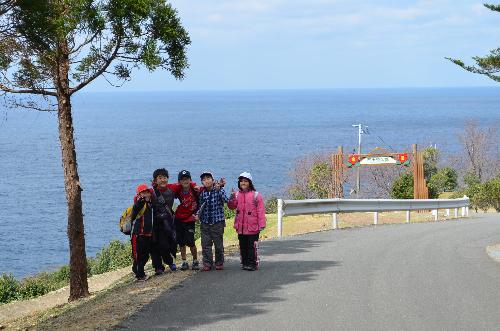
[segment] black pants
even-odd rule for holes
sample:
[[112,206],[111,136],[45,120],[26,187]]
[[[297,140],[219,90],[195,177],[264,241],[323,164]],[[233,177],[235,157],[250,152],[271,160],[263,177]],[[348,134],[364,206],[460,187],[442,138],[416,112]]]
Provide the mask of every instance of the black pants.
[[243,266],[249,266],[254,268],[258,268],[259,261],[258,256],[258,244],[259,234],[245,235],[239,234],[238,236],[240,249],[241,261]]
[[144,267],[148,260],[152,250],[152,237],[136,235],[134,233],[131,238],[132,250],[133,263],[132,270],[137,278],[141,278],[145,276]]
[[177,245],[172,234],[162,230],[155,232],[154,237],[154,241],[151,254],[153,268],[157,271],[160,270],[165,270],[163,263],[169,265],[173,264],[176,257]]

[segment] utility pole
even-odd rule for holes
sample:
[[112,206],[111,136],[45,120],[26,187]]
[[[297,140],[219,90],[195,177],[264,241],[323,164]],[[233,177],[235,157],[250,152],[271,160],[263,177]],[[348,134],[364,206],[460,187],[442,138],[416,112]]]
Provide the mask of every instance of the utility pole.
[[[351,126],[359,128],[358,129],[358,147],[357,154],[361,156],[361,134],[369,133],[367,129],[369,127],[361,124],[354,124]],[[357,167],[356,187],[356,198],[359,198],[360,186],[360,167]]]

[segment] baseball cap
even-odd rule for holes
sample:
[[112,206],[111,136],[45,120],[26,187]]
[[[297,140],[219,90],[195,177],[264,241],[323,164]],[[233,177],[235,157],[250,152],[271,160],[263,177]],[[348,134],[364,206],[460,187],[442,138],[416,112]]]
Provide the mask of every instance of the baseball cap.
[[190,178],[191,180],[191,175],[189,171],[185,170],[183,170],[179,172],[178,176],[178,180],[181,180],[183,178]]
[[139,193],[144,191],[149,190],[149,189],[148,185],[143,183],[143,184],[138,185],[136,188],[136,193],[139,194]]
[[208,171],[204,171],[200,176],[200,179],[203,179],[203,177],[210,176],[213,180],[213,176],[212,172]]

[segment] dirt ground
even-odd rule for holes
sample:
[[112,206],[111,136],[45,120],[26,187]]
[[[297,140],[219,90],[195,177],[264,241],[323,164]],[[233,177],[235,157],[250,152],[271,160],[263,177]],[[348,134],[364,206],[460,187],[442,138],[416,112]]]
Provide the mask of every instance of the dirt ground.
[[[137,282],[130,271],[122,279],[111,288],[95,293],[89,298],[73,303],[65,303],[45,311],[15,320],[0,326],[0,330],[45,330],[58,331],[77,330],[81,331],[88,330],[107,330],[117,325],[124,320],[152,301],[167,290],[181,286],[183,281],[198,271],[185,271],[167,272],[160,276],[153,276],[152,268],[148,268],[147,273],[152,276],[145,282]],[[225,247],[225,253],[232,256],[237,250],[236,246]]]

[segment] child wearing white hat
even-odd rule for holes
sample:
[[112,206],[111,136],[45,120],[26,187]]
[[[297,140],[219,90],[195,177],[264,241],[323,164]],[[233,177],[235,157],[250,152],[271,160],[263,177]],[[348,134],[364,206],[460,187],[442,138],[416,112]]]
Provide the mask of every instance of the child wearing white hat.
[[260,232],[265,228],[266,222],[264,202],[261,194],[255,190],[252,175],[248,172],[242,172],[238,178],[238,193],[233,190],[227,206],[231,209],[236,209],[236,213],[234,227],[238,235],[242,265],[242,269],[250,271],[257,270],[259,266],[258,247],[258,241]]

